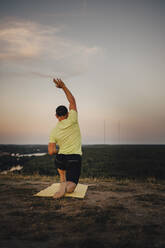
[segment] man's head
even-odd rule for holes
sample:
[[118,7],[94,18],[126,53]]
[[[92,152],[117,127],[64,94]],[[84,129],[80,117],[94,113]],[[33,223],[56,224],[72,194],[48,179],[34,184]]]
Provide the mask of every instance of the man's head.
[[56,116],[59,120],[66,119],[68,116],[68,110],[65,106],[61,105],[57,107],[56,110]]

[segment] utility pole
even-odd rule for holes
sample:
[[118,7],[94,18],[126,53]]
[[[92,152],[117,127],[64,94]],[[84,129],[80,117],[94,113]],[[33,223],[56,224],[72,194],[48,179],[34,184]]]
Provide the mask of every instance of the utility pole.
[[105,124],[105,118],[104,120],[104,144],[105,146],[105,142],[106,140],[105,141],[106,136],[105,135],[106,135]]
[[120,145],[121,135],[121,124],[119,119],[118,124],[118,141]]

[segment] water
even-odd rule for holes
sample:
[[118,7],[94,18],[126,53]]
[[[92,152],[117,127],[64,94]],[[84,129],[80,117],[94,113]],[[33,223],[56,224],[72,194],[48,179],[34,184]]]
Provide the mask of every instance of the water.
[[14,166],[9,169],[10,170],[5,170],[0,173],[1,174],[5,174],[5,175],[9,172],[16,171],[17,170],[18,171],[22,169],[23,167],[24,166],[16,165],[18,166]]
[[25,154],[21,154],[17,153],[17,154],[12,153],[11,156],[21,157],[28,156],[28,157],[35,156],[43,156],[47,154],[48,153],[37,153]]

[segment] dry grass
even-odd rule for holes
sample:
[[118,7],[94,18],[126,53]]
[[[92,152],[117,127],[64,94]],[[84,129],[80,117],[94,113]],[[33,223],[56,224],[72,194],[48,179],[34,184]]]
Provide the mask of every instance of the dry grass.
[[78,248],[98,247],[119,248],[130,248],[134,247],[149,248],[161,248],[165,247],[165,241],[164,237],[165,231],[165,217],[164,213],[165,197],[165,181],[156,181],[153,177],[144,181],[138,181],[127,179],[118,180],[114,178],[102,179],[81,179],[80,183],[86,183],[90,185],[88,189],[86,197],[83,199],[63,198],[59,200],[55,200],[51,198],[43,198],[33,197],[33,194],[53,183],[59,180],[58,178],[35,175],[31,176],[13,175],[0,175],[0,223],[0,248],[17,247],[45,247],[54,248],[58,247],[63,248],[67,247]]

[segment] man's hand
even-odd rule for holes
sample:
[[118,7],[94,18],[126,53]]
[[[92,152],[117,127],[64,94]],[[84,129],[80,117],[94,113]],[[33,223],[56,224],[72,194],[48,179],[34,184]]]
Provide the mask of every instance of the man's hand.
[[56,80],[54,77],[53,81],[56,85],[57,88],[63,88],[65,86],[64,82],[60,79],[57,78]]
[[56,80],[54,77],[53,81],[56,85],[57,88],[62,88],[62,89],[64,92],[68,100],[70,105],[69,106],[69,110],[73,109],[73,110],[77,111],[75,98],[74,97],[67,87],[65,86],[64,82],[60,79],[57,78]]

